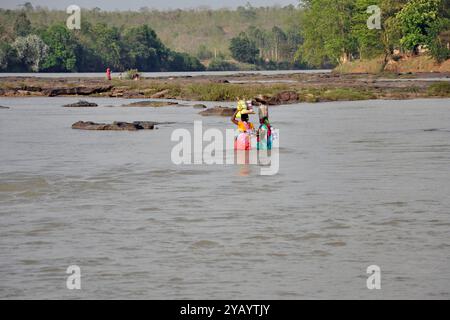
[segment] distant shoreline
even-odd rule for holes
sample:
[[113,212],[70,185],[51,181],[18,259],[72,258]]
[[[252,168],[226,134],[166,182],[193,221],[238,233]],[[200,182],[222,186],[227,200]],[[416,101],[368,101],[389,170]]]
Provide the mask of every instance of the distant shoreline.
[[[348,101],[378,99],[401,99],[450,97],[450,73],[403,73],[361,74],[341,74],[329,71],[321,72],[285,72],[275,71],[270,73],[264,72],[256,72],[202,73],[152,73],[150,78],[144,75],[139,81],[113,79],[112,82],[100,77],[93,78],[77,76],[59,77],[55,74],[45,78],[33,76],[9,76],[5,77],[0,74],[0,97],[27,97],[32,96],[53,97],[57,96],[130,98],[137,99],[172,99],[192,101],[233,101],[238,97],[244,97],[248,99],[258,99],[262,101],[271,101],[276,104],[311,102]],[[290,93],[289,100],[278,102],[271,98],[286,92]]]
[[[250,71],[201,71],[195,72],[188,71],[166,72],[144,72],[140,73],[142,77],[147,78],[183,77],[190,76],[194,77],[201,76],[224,76],[247,75],[252,75],[256,74],[261,75],[285,75],[289,74],[330,73],[334,71],[331,69],[312,69],[310,70],[272,70]],[[49,79],[60,78],[105,78],[105,72],[87,72],[73,73],[69,72],[65,73],[22,73],[0,72],[0,78],[13,78],[17,77],[24,78],[45,78]],[[121,72],[113,72],[112,77],[118,79]]]

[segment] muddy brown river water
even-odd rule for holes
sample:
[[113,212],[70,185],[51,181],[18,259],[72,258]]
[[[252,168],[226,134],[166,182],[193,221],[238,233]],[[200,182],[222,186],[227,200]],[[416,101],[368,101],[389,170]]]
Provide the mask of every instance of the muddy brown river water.
[[[170,139],[173,130],[180,128],[193,129],[193,120],[202,120],[205,128],[231,128],[228,118],[202,117],[191,107],[143,108],[113,108],[105,106],[124,104],[123,100],[94,98],[87,99],[99,104],[100,108],[78,109],[61,108],[65,104],[76,102],[77,98],[0,98],[0,105],[11,107],[0,112],[0,298],[49,299],[302,299],[307,298],[354,299],[423,298],[450,299],[450,99],[398,101],[373,101],[306,104],[276,107],[271,110],[272,123],[280,130],[280,172],[274,176],[260,176],[257,166],[175,166],[170,157],[173,144]],[[160,126],[159,130],[138,132],[93,132],[72,130],[71,125],[78,120],[102,122],[144,120],[175,123]],[[366,268],[372,265],[380,266],[382,274],[382,289],[371,291],[366,288]],[[82,274],[82,290],[66,290],[66,268],[78,264]]]

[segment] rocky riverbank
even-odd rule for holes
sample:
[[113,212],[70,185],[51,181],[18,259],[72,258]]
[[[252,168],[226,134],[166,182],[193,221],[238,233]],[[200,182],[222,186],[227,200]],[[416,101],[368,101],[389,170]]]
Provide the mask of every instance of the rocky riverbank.
[[[62,96],[113,97],[143,99],[173,99],[193,101],[233,101],[238,97],[243,97],[262,103],[273,105],[296,103],[377,99],[403,99],[437,97],[450,97],[450,73],[386,73],[375,75],[371,74],[307,73],[280,75],[240,74],[228,76],[209,76],[158,78],[148,78],[138,81],[118,80],[108,81],[96,78],[82,78],[78,79],[62,78],[0,78],[0,96],[9,97],[44,96],[49,97]],[[141,105],[137,104],[136,107],[144,107],[149,105]]]
[[358,73],[382,73],[384,72],[397,74],[400,73],[426,73],[430,74],[439,73],[450,73],[450,59],[440,63],[428,55],[424,55],[412,56],[399,54],[385,61],[385,57],[380,57],[368,60],[355,60],[344,64],[336,68],[336,72],[353,74]]

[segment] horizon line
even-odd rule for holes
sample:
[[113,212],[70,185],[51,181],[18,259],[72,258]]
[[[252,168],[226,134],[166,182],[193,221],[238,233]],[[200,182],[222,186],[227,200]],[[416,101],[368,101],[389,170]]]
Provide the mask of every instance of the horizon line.
[[[226,10],[235,11],[240,8],[246,6],[238,6],[218,7],[216,8],[204,5],[194,7],[176,8],[166,8],[144,7],[131,9],[103,9],[97,6],[95,7],[84,7],[80,6],[81,9],[87,11],[93,11],[97,9],[103,12],[133,12],[142,13],[156,11],[161,12],[184,11],[192,11],[196,10],[201,11],[215,11]],[[256,9],[269,8],[278,8],[282,9],[291,7],[298,8],[300,7],[300,5],[288,4],[287,5],[273,4],[274,5],[260,6],[253,6],[252,8]],[[50,8],[47,6],[35,6],[31,12],[44,10],[51,11],[65,11],[67,8]],[[9,11],[28,11],[21,5],[17,5],[17,8],[6,8],[0,7],[0,10]]]

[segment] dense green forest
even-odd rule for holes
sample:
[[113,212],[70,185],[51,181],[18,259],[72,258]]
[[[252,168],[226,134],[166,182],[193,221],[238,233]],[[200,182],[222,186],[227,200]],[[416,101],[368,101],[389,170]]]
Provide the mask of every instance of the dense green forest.
[[[229,9],[210,10],[208,9],[160,11],[143,8],[139,11],[106,12],[99,9],[83,10],[81,15],[82,19],[81,30],[63,30],[68,16],[65,11],[50,10],[33,6],[29,3],[19,10],[0,10],[0,69],[11,71],[103,71],[107,66],[116,70],[137,69],[141,71],[176,70],[184,71],[197,70],[204,70],[206,65],[209,70],[268,69],[301,67],[302,65],[294,60],[294,54],[299,43],[291,44],[289,52],[279,35],[286,32],[290,40],[299,38],[299,10],[293,6],[285,7],[269,7],[255,8],[250,5],[233,10]],[[234,59],[230,47],[230,41],[242,32],[258,30],[266,39],[255,63],[248,63]],[[24,55],[35,56],[35,58],[24,58]],[[33,51],[32,55],[23,51]]]
[[[107,66],[118,72],[136,68],[141,71],[189,71],[214,70],[315,68],[332,67],[356,59],[368,59],[383,56],[386,61],[400,54],[416,54],[425,51],[439,61],[449,59],[449,38],[450,0],[302,0],[298,6],[254,8],[249,4],[240,8],[212,10],[208,9],[160,11],[143,8],[138,11],[123,11],[105,12],[98,8],[82,11],[81,30],[68,30],[65,25],[67,12],[35,7],[28,3],[18,10],[0,10],[0,71],[42,71],[47,72],[104,71]],[[366,11],[370,5],[377,5],[381,10],[380,29],[369,29],[366,22],[373,13]]]
[[[418,54],[421,49],[439,61],[447,60],[450,56],[449,44],[450,14],[450,0],[306,0],[302,1],[303,14],[301,24],[304,41],[297,52],[297,58],[313,66],[322,66],[326,60],[332,64],[341,64],[356,59],[368,59],[383,56],[385,62],[397,56]],[[380,9],[380,28],[368,29],[367,21],[373,13],[367,13],[367,7],[377,5]]]
[[[135,69],[146,71],[175,71],[179,70],[194,71],[201,71],[205,69],[198,59],[187,54],[174,51],[164,45],[153,30],[147,25],[134,26],[124,29],[109,26],[103,23],[92,24],[87,21],[83,21],[83,27],[79,30],[69,30],[64,23],[55,23],[48,26],[35,25],[30,22],[26,11],[15,12],[11,11],[3,13],[6,17],[13,20],[10,24],[2,24],[2,40],[0,44],[0,68],[9,71],[42,71],[49,72],[104,71],[108,66],[116,71]],[[5,26],[10,26],[9,30],[5,30]]]

